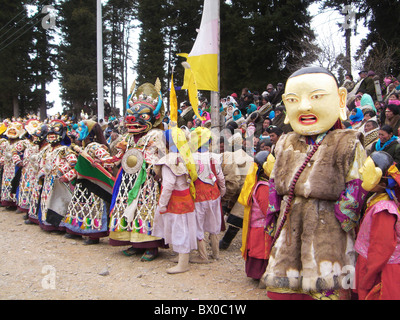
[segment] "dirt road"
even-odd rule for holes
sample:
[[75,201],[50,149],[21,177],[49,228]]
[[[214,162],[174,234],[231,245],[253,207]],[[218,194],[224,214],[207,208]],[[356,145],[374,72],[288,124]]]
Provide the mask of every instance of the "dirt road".
[[83,246],[83,241],[67,239],[63,235],[44,232],[36,225],[26,225],[23,220],[23,215],[0,208],[0,299],[5,300],[142,300],[268,300],[265,290],[258,287],[258,282],[246,277],[244,270],[244,261],[240,254],[241,236],[240,232],[228,250],[221,251],[220,258],[207,265],[191,264],[190,271],[182,274],[168,275],[165,270],[175,264],[170,261],[174,254],[171,249],[162,249],[158,258],[150,262],[140,262],[140,256],[127,257],[121,252],[128,247],[113,247],[108,244],[108,238],[103,238],[99,245]]

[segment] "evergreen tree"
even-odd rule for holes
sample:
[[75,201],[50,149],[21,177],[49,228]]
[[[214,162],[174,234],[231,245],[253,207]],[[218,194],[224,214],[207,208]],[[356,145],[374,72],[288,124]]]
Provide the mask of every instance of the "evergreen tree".
[[142,0],[138,2],[137,8],[141,31],[140,38],[138,45],[138,59],[135,68],[138,75],[136,80],[139,85],[147,82],[154,83],[158,77],[162,83],[166,84],[165,60],[165,44],[164,40],[165,32],[165,26],[163,21],[166,16],[166,0]]
[[221,3],[221,90],[223,95],[241,91],[242,88],[247,87],[253,90],[264,91],[268,83],[284,82],[285,78],[298,68],[314,61],[316,57],[315,53],[317,49],[313,43],[315,36],[310,27],[311,18],[307,10],[310,1],[294,0],[260,1],[253,0],[239,0]]
[[[366,55],[365,66],[374,66],[380,69],[375,71],[383,77],[387,74],[391,74],[395,76],[400,75],[400,35],[397,28],[400,24],[400,2],[396,0],[366,0],[364,1],[356,1],[354,4],[357,15],[365,19],[365,23],[369,29],[369,33],[362,42],[360,49],[357,53],[358,56]],[[385,71],[380,66],[382,57],[379,53],[392,51],[389,64],[385,65]]]
[[[166,34],[165,38],[168,88],[170,87],[170,82],[172,70],[174,67],[174,83],[177,88],[183,84],[184,73],[184,69],[180,62],[187,60],[176,55],[179,53],[190,53],[196,39],[197,35],[196,29],[200,26],[202,11],[203,0],[194,0],[190,1],[182,0],[169,0],[167,3],[167,18],[165,21],[165,30]],[[176,90],[176,91],[179,102],[187,99],[187,95],[185,91]]]
[[0,16],[0,117],[9,117],[13,116],[17,117],[24,114],[24,106],[28,105],[30,90],[32,83],[30,76],[30,59],[29,52],[32,46],[32,28],[40,23],[40,17],[29,18],[27,10],[24,1],[3,0],[1,5]]
[[[127,97],[127,91],[130,86],[127,82],[127,76],[128,70],[127,63],[130,58],[129,51],[131,47],[129,39],[133,23],[137,15],[135,8],[136,0],[109,0],[104,9],[104,21],[106,28],[104,35],[104,44],[107,48],[105,59],[104,78],[110,86],[111,94],[110,100],[111,107],[117,107],[124,113],[125,104],[123,102],[122,106],[117,106],[117,97],[122,95],[122,101],[126,101]],[[121,93],[118,91],[121,87]]]
[[58,49],[57,64],[60,75],[60,81],[62,98],[73,114],[78,115],[82,109],[89,113],[97,114],[97,106],[96,102],[97,90],[97,67],[96,16],[96,1],[72,0],[65,0],[56,7],[59,11],[57,23],[60,27],[62,36],[62,40]]
[[[53,30],[45,28],[40,24],[33,28],[33,43],[31,53],[32,60],[31,61],[31,74],[33,86],[29,106],[32,112],[36,113],[39,111],[41,120],[47,119],[47,109],[52,107],[52,103],[47,103],[46,95],[49,93],[46,88],[47,84],[54,80],[55,74],[55,67],[54,63],[55,55],[55,45],[50,43],[54,39]],[[36,6],[39,13],[40,13],[44,5],[51,4],[51,2],[45,3],[39,0],[31,3]],[[43,15],[40,15],[43,20]]]

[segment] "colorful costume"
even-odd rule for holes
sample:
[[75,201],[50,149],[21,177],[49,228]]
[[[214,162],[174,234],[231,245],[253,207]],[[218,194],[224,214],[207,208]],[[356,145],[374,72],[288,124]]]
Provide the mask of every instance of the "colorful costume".
[[[355,248],[358,254],[356,269],[356,287],[359,300],[400,300],[400,224],[399,222],[400,214],[398,201],[399,193],[400,174],[397,168],[393,163],[393,158],[388,154],[384,152],[374,152],[367,160],[362,170],[364,184],[368,179],[368,162],[372,159],[372,165],[373,171],[378,171],[380,177],[370,186],[378,185],[371,190],[375,192],[368,200],[365,214],[362,221],[357,237]],[[367,184],[366,189],[371,189]],[[385,176],[385,180],[380,179]]]
[[195,202],[197,223],[197,235],[199,251],[199,257],[190,260],[194,262],[208,262],[208,258],[206,252],[204,238],[206,232],[210,234],[210,238],[213,256],[216,260],[219,256],[219,244],[218,235],[221,231],[222,219],[221,197],[226,193],[225,180],[221,166],[221,161],[216,155],[209,152],[209,145],[211,137],[211,131],[203,127],[197,127],[191,134],[190,141],[193,158],[196,165],[198,178],[194,183],[196,194]]
[[[67,146],[71,143],[69,139],[66,135],[67,127],[63,121],[59,120],[52,120],[50,124],[49,131],[46,137],[47,142],[51,145],[44,155],[44,166],[39,173],[39,179],[44,178],[42,190],[40,198],[40,211],[38,215],[40,226],[43,230],[50,231],[65,231],[65,227],[59,224],[63,218],[58,212],[48,211],[48,203],[51,198],[56,179],[63,177],[68,181],[72,181],[74,177],[74,173],[73,169],[77,161],[77,155]],[[68,187],[66,188],[72,195],[72,190]],[[61,198],[57,198],[56,201],[60,202]]]
[[117,147],[120,151],[112,160],[117,163],[121,162],[122,167],[118,174],[113,190],[110,219],[110,245],[131,245],[136,249],[147,249],[141,260],[151,260],[155,258],[159,248],[164,246],[163,239],[153,236],[153,220],[160,192],[158,183],[154,178],[153,165],[166,153],[163,149],[163,131],[156,128],[161,124],[164,113],[164,109],[160,90],[161,86],[158,79],[155,86],[149,83],[143,84],[138,89],[133,97],[133,87],[129,96],[125,124],[128,132]]
[[[90,135],[98,124],[90,121],[83,121],[79,124],[78,135],[78,140],[84,143],[89,142],[83,150],[78,147],[73,147],[80,152],[77,163],[74,168],[74,173],[75,185],[71,201],[70,201],[64,221],[66,231],[70,234],[81,236],[89,236],[89,240],[84,243],[89,244],[98,243],[100,237],[108,236],[108,214],[111,201],[112,189],[115,179],[110,172],[114,164],[105,164],[106,168],[101,165],[111,158],[107,145],[105,145],[105,139],[101,130],[94,135]],[[94,140],[101,141],[104,143],[90,142]]]
[[184,272],[188,270],[189,253],[193,250],[197,249],[196,232],[197,231],[196,216],[194,200],[191,194],[190,189],[191,181],[196,178],[195,168],[193,168],[194,177],[190,175],[186,163],[190,163],[194,166],[184,133],[181,129],[175,128],[167,130],[165,135],[169,149],[169,153],[158,161],[156,165],[161,166],[162,186],[159,202],[154,219],[154,235],[164,239],[166,244],[171,244],[175,252],[179,253],[179,257],[178,266],[172,268],[167,270],[168,273],[177,273]]
[[35,178],[29,182],[32,184],[30,190],[29,198],[28,219],[24,222],[27,224],[39,224],[39,219],[38,214],[40,210],[40,200],[41,192],[43,184],[43,179],[39,179],[39,172],[44,169],[45,163],[45,153],[49,150],[50,146],[47,141],[46,138],[49,128],[47,124],[42,124],[36,131],[33,135],[33,142],[38,146],[38,150],[36,154],[31,156],[29,160],[32,167],[32,174]]
[[268,261],[272,239],[265,231],[266,214],[268,207],[268,197],[266,197],[269,191],[268,177],[264,171],[263,166],[270,152],[266,151],[261,151],[255,155],[255,163],[254,168],[250,171],[238,200],[245,206],[242,239],[242,255],[245,260],[245,270],[248,277],[259,280],[265,272]]
[[[33,135],[36,130],[40,125],[40,121],[33,118],[28,120],[25,124],[25,128],[28,134],[26,138],[17,142],[14,148],[14,164],[17,166],[22,165],[17,197],[17,202],[18,210],[22,212],[28,212],[29,210],[30,195],[31,195],[33,183],[36,178],[34,167],[36,155],[38,151],[38,145],[34,144],[33,139]],[[18,155],[23,153],[22,160]]]
[[302,299],[311,297],[315,299],[342,298],[351,292],[343,285],[347,275],[345,266],[355,266],[355,253],[354,249],[355,233],[354,229],[358,224],[366,193],[361,187],[361,178],[358,170],[366,158],[362,143],[362,135],[356,131],[338,129],[340,125],[339,119],[346,120],[346,89],[338,88],[336,79],[323,68],[311,67],[302,69],[289,77],[285,90],[284,100],[287,112],[287,118],[294,131],[281,136],[275,147],[276,161],[270,178],[269,203],[266,225],[267,230],[273,238],[270,258],[263,279],[267,287],[269,297],[273,299]]
[[[16,196],[19,179],[19,175],[16,176],[22,166],[23,152],[16,151],[15,148],[16,144],[22,139],[26,132],[22,122],[18,121],[14,121],[9,124],[5,133],[8,139],[2,143],[3,155],[0,159],[0,163],[3,167],[3,172],[1,188],[1,205],[9,208],[16,209],[17,207],[17,200]],[[15,177],[14,183],[11,183]],[[14,165],[19,162],[18,166]]]
[[95,161],[111,157],[104,146],[95,142],[91,142],[79,156],[75,169],[75,185],[73,195],[68,207],[64,222],[67,232],[76,235],[88,236],[92,239],[98,239],[102,237],[108,236],[108,215],[111,198],[112,187],[114,183],[114,177]]

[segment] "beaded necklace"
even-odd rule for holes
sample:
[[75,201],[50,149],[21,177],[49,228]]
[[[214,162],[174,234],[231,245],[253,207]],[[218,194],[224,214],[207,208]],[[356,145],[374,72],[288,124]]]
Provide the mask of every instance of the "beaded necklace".
[[311,159],[318,149],[325,137],[327,133],[328,132],[321,134],[317,137],[317,138],[310,153],[309,154],[306,158],[302,165],[296,173],[292,181],[289,189],[289,193],[286,207],[280,224],[276,232],[272,241],[271,247],[273,247],[281,232],[289,216],[292,203],[294,196],[294,190],[298,180],[301,174]]

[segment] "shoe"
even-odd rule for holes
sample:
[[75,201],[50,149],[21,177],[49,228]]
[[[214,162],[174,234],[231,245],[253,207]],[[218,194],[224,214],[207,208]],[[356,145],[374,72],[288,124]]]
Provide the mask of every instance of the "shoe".
[[212,255],[213,259],[218,260],[219,258],[219,246],[218,235],[216,234],[210,234],[210,240],[212,252]]
[[239,228],[231,225],[230,224],[228,228],[225,233],[225,234],[219,243],[219,249],[223,250],[227,250],[229,247],[232,241],[240,230]]
[[83,237],[80,235],[73,234],[67,233],[64,235],[65,238],[70,239],[80,239]]
[[190,257],[190,262],[192,263],[205,264],[210,263],[210,260],[208,258],[206,246],[204,239],[203,240],[199,240],[197,241],[198,247],[198,255],[193,257]]
[[34,225],[35,223],[28,219],[27,218],[24,222],[25,224],[30,225]]
[[145,250],[143,249],[131,247],[128,249],[121,252],[126,256],[132,256],[138,254],[143,254]]
[[152,261],[156,258],[158,254],[157,250],[147,249],[149,250],[146,250],[140,259],[140,261]]
[[99,239],[89,239],[91,238],[87,239],[82,243],[85,245],[90,245],[99,244],[100,240],[99,242]]
[[170,274],[174,274],[187,272],[189,269],[189,253],[183,253],[185,254],[180,253],[178,259],[178,264],[175,266],[166,270],[167,273]]

